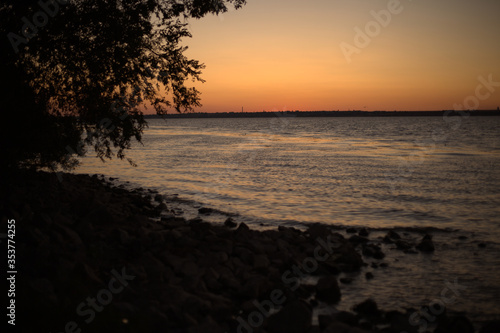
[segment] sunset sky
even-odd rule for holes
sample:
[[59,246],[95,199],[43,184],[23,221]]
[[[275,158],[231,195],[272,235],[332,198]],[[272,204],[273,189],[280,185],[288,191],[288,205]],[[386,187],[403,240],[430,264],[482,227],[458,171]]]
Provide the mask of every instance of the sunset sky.
[[[206,64],[203,77],[208,82],[196,85],[202,93],[202,112],[246,111],[307,110],[432,110],[453,109],[455,105],[469,104],[463,109],[474,108],[479,101],[479,109],[496,109],[500,104],[500,0],[248,0],[247,5],[238,11],[232,10],[220,16],[209,16],[199,20],[192,19],[188,21],[193,38],[184,40],[188,47],[187,55]],[[478,89],[480,76],[494,83]],[[358,31],[366,33],[366,27],[369,33],[361,38]],[[373,12],[379,13],[379,21],[374,17]]]

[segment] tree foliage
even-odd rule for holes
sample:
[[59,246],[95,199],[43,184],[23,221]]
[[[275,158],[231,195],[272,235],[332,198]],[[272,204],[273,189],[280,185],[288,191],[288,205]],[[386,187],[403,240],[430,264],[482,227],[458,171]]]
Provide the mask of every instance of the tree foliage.
[[101,159],[110,158],[115,155],[122,159],[134,138],[139,141],[146,124],[139,108],[143,104],[153,106],[158,114],[164,114],[170,109],[185,113],[200,105],[200,92],[189,86],[189,81],[203,81],[200,75],[204,64],[185,55],[186,47],[181,44],[183,38],[190,37],[186,22],[187,18],[200,18],[208,14],[218,14],[228,10],[228,6],[241,7],[246,0],[42,0],[38,1],[4,0],[0,5],[0,25],[3,39],[0,43],[0,107],[2,119],[0,141],[3,164],[13,166],[27,165],[35,168],[61,166],[69,169],[78,162],[71,153],[85,154],[85,147],[92,147]]

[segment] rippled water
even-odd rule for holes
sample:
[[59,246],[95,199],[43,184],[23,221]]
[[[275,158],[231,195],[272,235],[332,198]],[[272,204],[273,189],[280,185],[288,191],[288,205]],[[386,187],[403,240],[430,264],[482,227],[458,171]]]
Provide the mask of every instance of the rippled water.
[[132,169],[126,162],[108,162],[104,170],[99,160],[85,159],[81,172],[96,172],[123,177],[142,186],[151,187],[225,210],[239,213],[246,222],[265,221],[270,223],[297,222],[319,222],[376,227],[413,226],[428,226],[490,232],[500,226],[500,117],[456,119],[452,124],[439,117],[423,118],[306,118],[277,117],[254,119],[185,119],[151,120],[144,137],[144,146],[137,145],[130,155],[140,166]]
[[[345,287],[347,296],[352,291],[350,300],[376,294],[389,307],[421,304],[442,291],[444,280],[458,278],[468,282],[472,292],[453,306],[471,312],[471,301],[477,313],[487,313],[494,317],[499,315],[500,284],[497,277],[500,272],[499,248],[500,224],[500,117],[443,118],[439,117],[377,118],[305,118],[283,117],[278,114],[271,118],[245,119],[152,119],[144,136],[144,146],[136,145],[129,155],[140,165],[136,169],[121,161],[106,162],[105,167],[94,158],[84,158],[78,173],[102,173],[171,195],[175,194],[199,204],[238,214],[236,219],[256,226],[318,222],[333,224],[366,226],[374,228],[413,227],[432,227],[459,231],[449,234],[438,235],[440,257],[415,256],[414,265],[401,264],[397,254],[392,254],[393,269],[384,277],[388,283],[398,283],[390,288],[372,287],[364,285]],[[477,253],[479,240],[489,245],[482,253]],[[456,240],[458,233],[470,237],[464,243]],[[404,285],[396,277],[400,275],[406,277]]]

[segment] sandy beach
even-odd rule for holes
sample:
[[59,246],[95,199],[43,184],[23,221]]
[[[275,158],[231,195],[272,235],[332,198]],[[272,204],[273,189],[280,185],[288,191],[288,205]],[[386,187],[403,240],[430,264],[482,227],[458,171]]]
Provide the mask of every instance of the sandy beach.
[[[16,321],[23,331],[60,332],[351,332],[415,332],[422,331],[445,332],[498,332],[499,322],[473,326],[466,315],[449,314],[445,309],[431,308],[427,322],[424,316],[415,316],[415,310],[385,312],[378,308],[376,300],[367,299],[349,311],[334,311],[335,306],[342,298],[342,286],[351,283],[350,279],[338,278],[339,274],[359,271],[370,258],[372,271],[355,278],[368,281],[387,265],[381,244],[390,244],[397,250],[407,252],[409,261],[413,252],[434,252],[433,236],[423,232],[418,243],[407,242],[396,231],[390,231],[383,237],[373,238],[365,228],[344,230],[319,224],[310,225],[306,231],[286,227],[265,231],[254,231],[243,223],[236,224],[229,217],[224,225],[213,225],[202,220],[211,213],[211,208],[200,208],[198,218],[188,220],[171,212],[164,196],[143,188],[130,191],[111,186],[100,176],[63,174],[61,182],[55,174],[40,172],[17,172],[10,175],[4,186],[2,221],[15,220],[16,230],[17,279],[16,284]],[[461,291],[451,285],[446,296],[450,297]],[[332,309],[329,313],[314,311],[326,306]]]

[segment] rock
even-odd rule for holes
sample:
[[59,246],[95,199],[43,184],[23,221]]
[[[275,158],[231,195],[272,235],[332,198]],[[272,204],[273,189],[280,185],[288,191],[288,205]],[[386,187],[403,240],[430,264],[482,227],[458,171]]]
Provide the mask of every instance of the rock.
[[331,315],[320,315],[322,314],[318,315],[318,319],[319,327],[322,329],[320,330],[325,330],[329,325],[335,321],[335,317]]
[[366,243],[369,241],[367,238],[356,235],[352,235],[348,240],[355,245],[359,244]]
[[116,228],[112,233],[121,245],[126,245],[131,243],[133,239],[134,238],[131,238],[127,231],[122,229],[123,228]]
[[212,213],[214,209],[206,207],[201,207],[203,208],[199,208],[198,211],[199,214],[207,214],[207,215]]
[[448,318],[440,322],[434,333],[474,333],[475,331],[473,326],[469,320],[464,316],[459,316],[454,318]]
[[488,323],[483,326],[479,332],[480,333],[496,333],[500,332],[500,320],[496,320]]
[[224,332],[225,330],[221,328],[217,322],[213,319],[210,317],[206,317],[200,324],[190,328],[187,331],[187,333],[196,333],[200,332],[209,333],[215,333]]
[[355,279],[351,278],[340,278],[339,281],[344,284],[348,284],[353,283],[351,282]]
[[486,244],[484,243],[479,243],[478,246],[480,248],[485,248],[486,246]]
[[334,315],[334,316],[336,320],[341,322],[350,326],[356,326],[358,323],[358,319],[356,315],[352,313],[344,311],[342,311],[338,313]]
[[399,239],[394,242],[397,247],[397,249],[404,251],[406,251],[410,250],[413,246],[412,244],[404,240],[400,239]]
[[410,313],[404,314],[398,311],[390,311],[385,314],[386,319],[389,321],[390,327],[390,332],[399,333],[399,332],[418,333],[419,326],[410,325],[414,322],[410,318],[414,312]]
[[157,211],[163,211],[168,209],[167,205],[163,202],[161,202],[156,208]]
[[395,239],[396,240],[401,239],[401,236],[396,232],[392,230],[390,230],[386,235],[383,240],[386,243],[393,243]]
[[224,223],[225,226],[229,228],[234,228],[238,225],[230,218],[227,218],[225,222]]
[[269,267],[270,263],[270,262],[266,255],[262,255],[262,254],[260,255],[255,255],[253,259],[253,267],[256,269],[265,269]]
[[363,249],[362,251],[363,255],[367,256],[368,257],[372,257],[376,259],[383,259],[385,256],[380,247],[374,244],[365,244],[367,245],[363,245]]
[[338,302],[341,298],[341,294],[336,277],[332,276],[328,276],[319,279],[316,285],[316,299],[330,304]]
[[365,278],[368,280],[375,278],[374,277],[373,273],[369,272],[365,273]]
[[388,237],[392,239],[400,239],[401,237],[398,233],[392,230],[390,230],[387,234]]
[[195,224],[204,222],[202,218],[198,217],[197,217],[190,219],[186,222],[189,224]]
[[432,236],[427,234],[423,237],[423,238],[421,242],[415,247],[422,252],[433,252],[435,249],[434,245],[432,241]]
[[363,237],[367,237],[369,235],[369,231],[365,228],[363,228],[359,230],[358,235]]
[[154,196],[154,200],[157,202],[162,202],[164,199],[162,195],[161,194],[157,194]]
[[324,238],[331,234],[331,232],[329,228],[324,225],[317,223],[315,223],[310,225],[309,224],[307,232],[310,236],[311,239],[315,240],[319,237]]
[[267,331],[271,333],[280,333],[284,332],[291,333],[306,333],[310,329],[312,320],[312,308],[304,302],[299,300],[295,300],[284,306],[282,310],[277,313],[270,316],[267,325]]
[[359,254],[349,242],[344,242],[341,246],[336,249],[336,253],[330,259],[325,262],[325,264],[333,264],[337,266],[344,272],[351,272],[358,271],[364,264],[360,254]]
[[237,231],[245,230],[246,231],[250,230],[250,229],[246,224],[242,222],[243,223],[240,223],[237,229]]
[[163,222],[169,222],[175,219],[175,215],[171,213],[162,213],[160,216],[160,220]]
[[379,316],[380,312],[377,305],[375,301],[371,299],[367,299],[361,303],[355,306],[354,306],[353,310],[357,313],[367,316]]
[[347,228],[346,231],[346,233],[355,233],[358,231],[354,228]]
[[333,321],[326,329],[321,332],[324,333],[367,333],[367,331],[362,330],[358,328],[347,325],[339,321]]
[[466,240],[469,238],[466,236],[462,236],[464,235],[460,236],[457,238],[460,240]]

